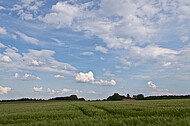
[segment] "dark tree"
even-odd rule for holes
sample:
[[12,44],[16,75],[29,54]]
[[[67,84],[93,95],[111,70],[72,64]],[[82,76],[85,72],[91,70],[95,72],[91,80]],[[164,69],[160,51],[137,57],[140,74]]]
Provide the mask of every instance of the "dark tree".
[[84,101],[86,100],[84,98],[80,98],[77,100]]
[[133,99],[137,99],[137,95],[133,95]]
[[137,96],[137,100],[143,100],[144,99],[144,95],[142,94],[138,94]]
[[114,93],[114,95],[108,97],[107,100],[110,101],[118,101],[122,99],[120,95],[118,93]]
[[127,95],[127,99],[131,99],[130,95],[128,93]]
[[78,97],[75,95],[71,95],[69,99],[70,100],[78,100]]

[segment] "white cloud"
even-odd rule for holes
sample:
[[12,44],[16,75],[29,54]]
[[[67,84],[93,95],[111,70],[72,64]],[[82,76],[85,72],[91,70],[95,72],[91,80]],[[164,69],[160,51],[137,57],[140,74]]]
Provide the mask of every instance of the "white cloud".
[[70,92],[73,92],[73,90],[64,88],[61,92],[62,94]]
[[42,17],[39,19],[47,23],[56,25],[58,28],[62,27],[69,26],[71,25],[74,19],[75,18],[79,16],[80,9],[77,6],[69,4],[66,0],[65,2],[57,2],[55,6],[54,4],[51,9],[51,13],[44,15],[46,16],[42,18]]
[[98,80],[100,81],[95,80],[94,75],[92,72],[84,73],[81,72],[77,74],[76,75],[75,77],[76,81],[84,83],[89,83],[97,85],[108,85],[112,86],[116,85],[116,81],[114,80],[109,80],[111,81],[105,80]]
[[16,40],[17,38],[17,36],[13,34],[12,37],[12,38]]
[[1,53],[0,56],[0,62],[8,63],[12,62],[11,58],[9,56],[3,55],[1,57]]
[[[128,66],[131,66],[131,62],[128,61],[124,59],[121,59],[122,63]],[[117,69],[120,69],[127,70],[130,68],[126,67],[119,66],[118,65],[114,67]]]
[[75,77],[76,81],[86,83],[91,82],[95,80],[94,77],[94,75],[91,71],[87,73],[83,73],[81,72],[77,74],[76,75]]
[[95,54],[92,52],[84,52],[80,54],[85,55],[91,56]]
[[8,33],[7,32],[5,28],[1,27],[0,28],[0,34],[4,35]]
[[4,87],[0,86],[0,95],[7,94],[10,90],[11,92],[11,88],[9,87]]
[[[180,52],[170,49],[164,48],[158,47],[160,46],[153,45],[149,45],[143,48],[135,46],[131,47],[128,51],[125,52],[129,55],[125,57],[123,55],[120,60],[124,64],[130,66],[133,64],[135,66],[144,64],[148,65],[159,65],[163,66],[163,64],[168,65],[172,64],[173,61],[176,60],[177,54],[178,56]],[[169,64],[164,64],[167,63]]]
[[47,92],[50,94],[55,94],[56,92],[56,91],[52,89],[52,90],[49,88],[48,87]]
[[[189,3],[185,1],[179,1],[177,0],[172,2],[162,1],[157,2],[156,0],[150,1],[145,0],[145,1],[136,0],[138,1],[127,1],[123,0],[116,3],[114,0],[101,0],[98,4],[99,8],[86,9],[94,6],[95,2],[88,2],[84,4],[77,4],[77,2],[57,2],[57,4],[52,6],[51,13],[46,15],[51,17],[47,23],[53,24],[57,28],[63,28],[69,26],[76,31],[82,31],[88,36],[96,36],[101,39],[105,43],[108,48],[120,49],[124,49],[126,53],[121,56],[120,62],[127,66],[125,69],[129,69],[129,67],[141,65],[149,65],[154,66],[154,68],[166,67],[168,69],[174,67],[188,67],[187,62],[188,56],[183,53],[182,49],[175,50],[158,46],[159,42],[163,42],[168,41],[168,36],[174,35],[177,37],[181,38],[182,41],[188,41],[189,37],[185,36],[189,31],[188,27],[189,27],[188,23],[190,18]],[[74,8],[79,15],[75,16],[75,13],[69,12],[67,16],[71,18],[67,23],[60,18],[53,19],[57,16],[60,16],[59,13],[65,13],[65,9],[62,9],[63,6]],[[107,54],[108,49],[103,49],[97,46],[97,50]],[[175,25],[171,27],[170,23]],[[181,57],[178,55],[184,55]],[[169,41],[173,41],[172,39]]]
[[102,57],[99,58],[102,60],[104,60],[104,58]]
[[96,92],[92,90],[90,91],[86,92],[89,94],[96,94]]
[[179,39],[183,42],[185,42],[189,41],[189,37],[187,36],[183,36]]
[[74,91],[78,94],[80,94],[84,92],[80,90],[79,90]]
[[41,80],[40,77],[37,77],[30,74],[26,74],[23,76],[19,76],[18,72],[17,74],[16,72],[14,78],[17,79],[26,81],[37,80]]
[[17,53],[18,51],[18,49],[16,47],[12,47],[12,49],[16,51]]
[[18,31],[15,33],[21,37],[21,38],[27,42],[28,42],[32,44],[38,45],[39,42],[40,41],[32,37],[30,37],[25,34]]
[[106,85],[104,86],[109,85],[107,86],[111,85],[109,86],[115,86],[116,85],[116,81],[114,80],[109,80],[111,81],[105,80],[101,80],[99,81],[93,81],[92,84],[99,85]]
[[16,72],[14,77],[15,79],[19,78],[19,74],[17,73]]
[[4,44],[0,43],[0,48],[6,48],[6,46]]
[[64,43],[59,40],[55,38],[53,38],[51,39],[58,43],[59,46],[64,46],[66,44]]
[[116,75],[114,74],[113,74],[109,71],[107,71],[102,75],[107,76],[112,76],[112,77]]
[[35,87],[32,89],[36,92],[42,92],[43,90],[43,88],[41,87],[39,88]]
[[98,51],[102,52],[103,53],[107,53],[108,51],[109,50],[101,46],[96,46],[95,50]]
[[40,61],[32,60],[31,65],[35,66],[39,66],[44,64],[44,63]]
[[169,67],[171,64],[171,62],[166,62],[162,65],[165,67]]
[[64,76],[60,75],[55,75],[54,78],[64,78]]
[[24,20],[33,20],[34,18],[33,19],[33,14],[27,13],[26,13],[22,10],[21,9],[18,13],[19,16],[20,14],[21,19]]
[[[19,50],[14,47],[9,46],[6,49],[2,54],[0,52],[0,60],[1,58],[0,67],[1,69],[5,69],[7,70],[16,72],[20,70],[23,71],[27,70],[38,71],[50,72],[58,74],[65,74],[70,76],[74,76],[75,72],[73,71],[77,70],[76,68],[69,64],[68,63],[60,62],[54,59],[53,55],[55,54],[55,51],[49,50],[37,50],[29,49],[28,52],[19,54]],[[4,64],[5,60],[7,63],[9,60],[9,63]],[[2,57],[5,56],[7,57]],[[11,61],[13,62],[10,62]]]
[[0,10],[4,10],[6,9],[2,6],[0,6]]
[[38,12],[40,7],[44,4],[44,2],[40,0],[19,0],[14,6],[11,10],[11,11],[16,12],[17,12],[17,16],[18,14],[22,20],[34,20],[34,19],[36,16]]
[[[97,2],[89,2],[77,4],[76,1],[57,2],[56,5],[52,5],[51,12],[41,19],[48,23],[53,24],[58,28],[63,28],[66,26],[71,26],[74,30],[79,31],[84,31],[88,35],[94,35],[102,39],[104,43],[106,43],[108,48],[121,48],[128,49],[132,45],[150,43],[154,43],[158,41],[163,41],[164,37],[161,36],[168,36],[168,34],[175,30],[179,35],[185,31],[189,31],[187,24],[187,22],[184,26],[184,22],[189,20],[189,3],[185,1],[177,0],[172,2],[170,1],[161,1],[157,2],[156,0],[150,1],[152,2],[146,0],[142,1],[139,0],[135,1],[130,1],[122,0],[117,2],[117,3],[113,0],[101,0],[98,4],[98,8],[93,8]],[[180,24],[183,25],[186,30],[182,28],[180,29],[176,26]],[[177,27],[169,26],[167,25],[171,23]],[[162,40],[158,40],[157,38],[163,38]],[[66,10],[70,10],[69,12]]]
[[157,87],[155,84],[154,85],[152,81],[149,81],[148,84],[149,87],[154,89],[158,88]]

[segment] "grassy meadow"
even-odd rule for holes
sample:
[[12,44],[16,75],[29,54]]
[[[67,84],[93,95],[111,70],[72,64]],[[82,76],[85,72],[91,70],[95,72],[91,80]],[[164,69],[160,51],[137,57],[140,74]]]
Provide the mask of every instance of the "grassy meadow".
[[137,126],[139,125],[148,126],[152,126],[156,125],[161,126],[190,126],[190,99],[184,99],[182,100],[160,100],[138,101],[97,101],[92,102],[88,101],[84,102],[68,102],[60,101],[52,102],[32,103],[28,103],[18,102],[24,104],[10,104],[6,103],[4,104],[0,103],[0,126],[8,125],[25,126],[30,126],[28,125],[37,126],[50,126],[48,125],[57,126],[55,125],[62,126],[120,126],[129,125],[129,126],[133,125]]

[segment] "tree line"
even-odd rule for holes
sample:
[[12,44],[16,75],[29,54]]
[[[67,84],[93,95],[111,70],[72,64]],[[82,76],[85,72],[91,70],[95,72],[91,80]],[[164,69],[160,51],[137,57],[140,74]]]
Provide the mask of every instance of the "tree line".
[[155,96],[150,96],[144,97],[144,96],[143,94],[133,95],[133,97],[129,97],[131,96],[128,94],[126,96],[122,95],[117,94],[119,93],[115,93],[111,96],[110,96],[106,99],[103,100],[106,101],[119,101],[124,99],[128,99],[143,100],[155,100],[170,99],[190,99],[190,95],[169,95]]
[[71,95],[69,96],[63,97],[59,97],[51,98],[47,100],[43,99],[39,99],[25,98],[18,99],[4,100],[0,100],[0,102],[8,102],[23,101],[49,101],[56,100],[60,100],[73,101],[71,100],[78,101],[85,101],[85,99],[83,98],[79,98],[75,95]]
[[[150,96],[144,97],[144,95],[143,94],[133,95],[131,98],[129,94],[126,95],[126,96],[118,94],[119,93],[114,93],[113,95],[108,97],[107,99],[103,99],[103,101],[120,101],[126,99],[144,100],[154,100],[171,99],[190,99],[190,95],[170,95],[154,96]],[[18,99],[4,100],[0,100],[0,102],[7,102],[24,101],[50,101],[57,100],[74,101],[85,101],[85,99],[83,98],[79,98],[75,95],[72,95],[64,97],[59,97],[51,98],[47,100],[43,99],[39,99],[25,98]],[[102,101],[100,100],[95,100],[98,101]]]

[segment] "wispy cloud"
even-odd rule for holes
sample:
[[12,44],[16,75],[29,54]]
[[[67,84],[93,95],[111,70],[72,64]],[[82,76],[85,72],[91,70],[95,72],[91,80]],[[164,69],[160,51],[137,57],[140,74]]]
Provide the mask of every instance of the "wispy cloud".
[[82,55],[86,55],[91,56],[95,54],[92,52],[84,52],[80,54]]
[[39,41],[38,39],[31,37],[30,37],[25,34],[18,31],[16,32],[15,33],[20,36],[23,40],[32,44],[38,45]]
[[96,46],[95,50],[98,51],[102,52],[103,53],[107,53],[108,51],[109,50],[101,46]]

